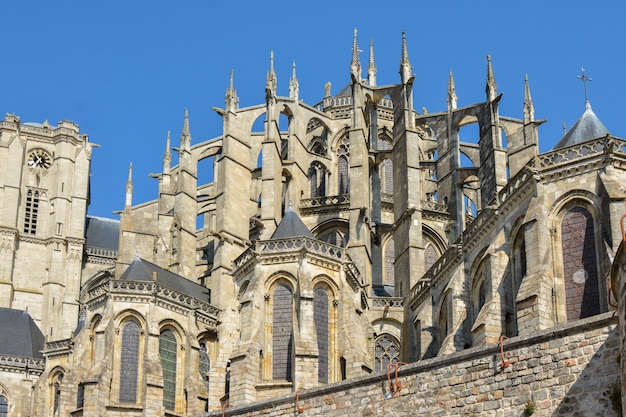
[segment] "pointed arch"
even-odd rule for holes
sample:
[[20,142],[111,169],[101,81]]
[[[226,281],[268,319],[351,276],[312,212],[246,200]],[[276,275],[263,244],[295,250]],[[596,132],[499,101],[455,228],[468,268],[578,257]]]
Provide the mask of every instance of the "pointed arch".
[[328,174],[328,171],[324,165],[318,161],[313,161],[309,167],[308,176],[310,191],[310,198],[326,196],[326,186]]
[[345,135],[338,144],[337,151],[337,180],[338,194],[349,194],[349,155],[350,139],[348,135]]
[[388,364],[399,362],[400,358],[401,346],[399,340],[390,334],[388,333],[383,333],[376,338],[374,343],[375,371],[383,371],[387,369]]
[[272,306],[272,380],[281,380],[292,381],[293,345],[293,292],[292,287],[283,282],[279,282],[273,289],[271,294]]

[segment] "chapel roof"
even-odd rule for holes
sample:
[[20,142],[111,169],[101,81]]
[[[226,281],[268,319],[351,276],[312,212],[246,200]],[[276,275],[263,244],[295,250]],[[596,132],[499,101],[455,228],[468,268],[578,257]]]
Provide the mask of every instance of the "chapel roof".
[[608,134],[609,132],[605,125],[598,118],[593,111],[589,102],[587,100],[585,111],[564,136],[556,144],[553,149],[557,149],[579,144],[584,142],[602,137]]
[[193,297],[204,302],[210,302],[209,289],[181,276],[166,270],[152,263],[138,257],[136,257],[119,279],[121,280],[136,281],[152,281],[156,272],[156,282],[163,286],[179,292]]
[[44,348],[44,336],[27,311],[18,310],[0,307],[0,326],[3,330],[3,337],[0,338],[0,355],[24,357],[39,359],[43,359],[43,354],[41,353]]
[[315,238],[315,237],[295,212],[290,204],[281,221],[271,237],[273,239],[278,239],[296,237],[304,237]]

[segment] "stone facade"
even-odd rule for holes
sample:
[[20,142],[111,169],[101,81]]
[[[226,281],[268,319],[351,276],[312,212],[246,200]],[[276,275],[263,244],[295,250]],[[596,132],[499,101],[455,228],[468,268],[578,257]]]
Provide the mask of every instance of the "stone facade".
[[[168,133],[165,147],[156,200],[133,205],[132,165],[129,171],[116,248],[99,246],[85,229],[90,150],[92,146],[74,123],[62,121],[57,128],[22,123],[10,114],[0,125],[0,159],[12,168],[0,172],[2,199],[1,307],[28,310],[47,337],[44,368],[32,386],[31,415],[192,416],[234,405],[228,414],[293,414],[294,393],[300,393],[311,414],[345,415],[346,410],[363,415],[420,413],[434,415],[517,415],[533,401],[541,412],[568,415],[611,414],[605,392],[618,376],[619,333],[609,300],[609,276],[623,237],[618,221],[626,210],[626,140],[609,135],[588,104],[585,113],[553,150],[540,155],[538,129],[527,79],[522,119],[501,116],[493,66],[488,57],[485,102],[459,107],[452,73],[449,78],[447,110],[436,113],[414,110],[412,69],[404,36],[402,40],[399,84],[377,87],[373,45],[364,80],[355,32],[349,84],[333,96],[329,83],[321,102],[310,106],[299,99],[295,64],[286,97],[278,94],[272,54],[262,104],[240,109],[232,74],[223,109],[214,109],[224,119],[222,135],[194,145],[186,110],[179,145],[174,149]],[[412,363],[400,367],[402,399],[386,399],[385,370],[395,362]],[[209,184],[198,184],[200,170],[211,169],[214,178]],[[4,386],[5,398],[13,398],[20,389],[12,383]],[[503,342],[507,365],[500,369],[498,344]],[[179,164],[172,167],[172,150],[177,151]]]

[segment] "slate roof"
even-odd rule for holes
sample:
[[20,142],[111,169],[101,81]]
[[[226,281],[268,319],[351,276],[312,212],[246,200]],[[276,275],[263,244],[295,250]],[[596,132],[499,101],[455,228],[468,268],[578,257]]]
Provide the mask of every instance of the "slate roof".
[[553,149],[558,149],[578,144],[605,136],[609,133],[608,129],[605,126],[598,118],[592,110],[589,101],[587,101],[585,111],[570,129],[556,144]]
[[2,335],[0,338],[0,355],[24,357],[38,359],[43,359],[43,355],[41,352],[44,348],[44,336],[31,317],[26,311],[4,308],[0,308],[0,327],[2,330]]
[[139,281],[152,281],[154,272],[156,272],[157,282],[163,286],[179,292],[193,297],[201,301],[210,303],[210,294],[209,289],[205,287],[164,269],[152,263],[137,257],[129,266],[120,278],[120,280]]
[[85,233],[86,241],[86,246],[113,250],[117,251],[119,242],[120,224],[118,220],[92,216],[87,216],[86,221]]
[[271,239],[278,239],[296,237],[304,237],[315,238],[315,237],[295,212],[290,205],[288,210],[285,213],[281,221],[271,237]]

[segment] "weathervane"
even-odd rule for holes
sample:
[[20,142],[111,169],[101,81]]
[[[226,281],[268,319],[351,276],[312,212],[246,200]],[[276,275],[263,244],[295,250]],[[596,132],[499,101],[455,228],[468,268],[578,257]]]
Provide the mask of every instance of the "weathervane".
[[592,80],[592,78],[587,77],[585,71],[584,67],[581,67],[582,73],[582,75],[576,77],[582,80],[584,84],[585,100],[587,103],[588,101],[587,86],[587,82]]

